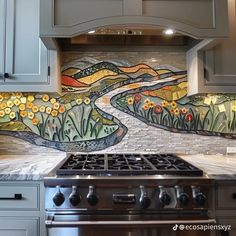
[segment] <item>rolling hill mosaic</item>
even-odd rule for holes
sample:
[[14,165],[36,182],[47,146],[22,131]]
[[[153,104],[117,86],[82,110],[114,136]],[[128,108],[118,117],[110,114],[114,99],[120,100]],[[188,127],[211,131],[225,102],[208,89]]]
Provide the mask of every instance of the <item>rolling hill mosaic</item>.
[[131,65],[125,65],[116,61],[91,63],[92,60],[77,60],[63,67],[62,76],[63,95],[54,98],[50,94],[8,93],[0,93],[0,134],[11,135],[28,141],[34,144],[54,148],[65,151],[91,151],[104,149],[121,141],[129,130],[123,125],[121,120],[103,111],[102,106],[98,107],[95,101],[113,90],[116,95],[106,101],[121,112],[125,112],[145,123],[153,126],[174,132],[180,132],[222,136],[228,138],[236,138],[236,95],[214,95],[187,97],[187,90],[186,71],[180,71],[170,66],[159,66],[153,68],[145,64]]

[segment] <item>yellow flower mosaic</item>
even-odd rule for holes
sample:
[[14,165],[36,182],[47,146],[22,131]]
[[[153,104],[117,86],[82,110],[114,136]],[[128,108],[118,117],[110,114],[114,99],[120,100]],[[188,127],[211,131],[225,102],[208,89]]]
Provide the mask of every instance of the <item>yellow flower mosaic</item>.
[[16,114],[13,110],[12,113],[11,111],[9,115],[10,119],[14,119],[16,116]]
[[76,103],[79,105],[81,105],[83,101],[81,98],[77,98],[79,99],[76,99]]
[[161,104],[162,106],[163,107],[167,107],[169,104],[169,102],[168,102],[164,100],[164,102],[163,100]]
[[58,111],[56,110],[52,110],[51,114],[54,118],[55,117],[58,115]]
[[56,101],[53,105],[53,109],[58,110],[60,106],[61,105],[57,102]]
[[6,108],[7,106],[8,105],[4,102],[0,104],[0,107],[2,110]]
[[177,108],[175,110],[174,108],[174,113],[177,117],[178,116],[180,112],[178,108]]
[[39,123],[39,119],[35,117],[36,118],[32,119],[32,123],[33,125],[37,125]]
[[40,106],[39,111],[42,113],[44,113],[46,109],[45,106]]
[[8,106],[6,109],[5,107],[5,112],[6,114],[10,114],[11,110]]
[[23,110],[24,111],[20,111],[20,116],[24,118],[27,116],[27,111]]
[[14,101],[14,103],[17,107],[18,106],[22,103],[21,102],[17,97]]
[[156,104],[152,101],[150,101],[149,106],[151,108],[153,108],[155,105]]
[[128,104],[131,105],[134,103],[134,99],[131,97],[129,97],[127,101]]
[[0,117],[4,117],[5,115],[5,113],[2,109],[0,112]]
[[33,102],[35,99],[33,95],[29,95],[27,98],[27,99],[29,102]]
[[173,100],[170,104],[172,108],[176,108],[177,107],[177,103],[174,101]]
[[91,101],[90,98],[85,98],[84,102],[86,105],[90,104]]
[[33,105],[33,103],[31,102],[27,102],[26,105],[27,108],[32,109]]
[[51,104],[52,104],[56,103],[56,99],[55,98],[51,98],[50,100]]
[[21,103],[26,104],[27,100],[26,97],[21,97],[23,98],[20,98]]
[[35,115],[33,112],[28,112],[28,117],[29,119],[33,119]]
[[11,108],[15,105],[14,104],[10,99],[8,102],[7,100],[7,105],[10,109]]
[[47,107],[46,109],[46,113],[49,114],[51,113],[52,109],[51,107]]
[[36,113],[40,110],[39,109],[38,106],[33,106],[32,109],[33,112]]
[[49,95],[45,94],[42,96],[42,100],[45,102],[49,101],[50,98]]
[[59,109],[59,113],[61,113],[61,114],[65,112],[65,108],[62,104]]
[[26,107],[25,104],[20,104],[19,109],[21,111],[25,110]]

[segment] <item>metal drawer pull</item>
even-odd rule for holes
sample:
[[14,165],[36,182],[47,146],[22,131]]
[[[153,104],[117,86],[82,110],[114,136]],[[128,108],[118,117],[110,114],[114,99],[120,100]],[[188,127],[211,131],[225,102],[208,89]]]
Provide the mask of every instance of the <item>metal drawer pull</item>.
[[140,221],[60,221],[46,220],[45,222],[46,226],[51,227],[75,226],[80,226],[99,225],[97,226],[104,225],[166,225],[185,224],[211,224],[211,223],[215,224],[217,220],[213,219],[209,219],[207,220],[160,220]]
[[10,77],[9,73],[4,73],[4,78],[9,79]]
[[22,194],[14,194],[14,197],[0,197],[0,200],[22,200],[23,199]]

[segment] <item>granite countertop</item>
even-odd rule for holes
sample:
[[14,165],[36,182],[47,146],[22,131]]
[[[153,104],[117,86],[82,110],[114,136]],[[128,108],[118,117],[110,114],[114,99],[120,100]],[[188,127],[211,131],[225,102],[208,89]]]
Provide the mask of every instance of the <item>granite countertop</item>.
[[225,155],[219,154],[209,155],[198,154],[194,155],[180,155],[180,157],[199,168],[203,170],[207,175],[216,179],[236,179],[236,155]]
[[59,163],[65,159],[67,153],[51,153],[47,154],[45,153],[41,154],[23,155],[0,155],[0,181],[21,180],[33,180],[35,181],[40,180],[56,167]]
[[[39,154],[27,155],[0,155],[0,181],[21,180],[42,180],[44,176],[45,176],[64,160],[67,154],[62,152],[60,153]],[[201,169],[207,174],[211,177],[218,179],[236,179],[236,155],[231,156],[221,155],[222,154],[210,155],[197,154],[195,155],[180,155],[183,159],[191,163]]]

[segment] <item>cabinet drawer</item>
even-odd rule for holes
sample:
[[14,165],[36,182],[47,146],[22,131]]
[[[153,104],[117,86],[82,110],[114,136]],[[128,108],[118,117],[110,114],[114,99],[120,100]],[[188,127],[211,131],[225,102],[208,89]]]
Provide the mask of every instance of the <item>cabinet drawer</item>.
[[216,199],[216,208],[219,209],[236,209],[236,184],[220,184],[217,186]]
[[[39,185],[18,184],[12,183],[13,184],[9,183],[5,184],[0,184],[0,210],[35,210],[39,209]],[[14,199],[15,195],[16,194],[21,194],[22,198],[20,199]]]
[[[236,235],[236,218],[234,217],[222,217],[219,219],[217,219],[217,224],[226,226],[229,230],[228,231],[228,235],[227,232],[221,231],[215,231],[217,232],[217,236],[223,236],[225,235],[232,236]],[[228,228],[229,227],[231,228]]]

